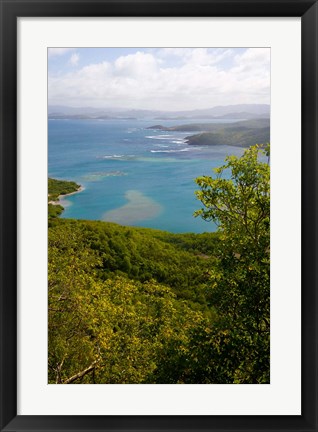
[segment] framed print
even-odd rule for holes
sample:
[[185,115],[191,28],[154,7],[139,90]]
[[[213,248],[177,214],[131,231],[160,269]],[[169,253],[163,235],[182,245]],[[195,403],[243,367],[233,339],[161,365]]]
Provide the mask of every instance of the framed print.
[[64,1],[60,3],[45,0],[41,3],[1,1],[1,426],[2,431],[69,430],[287,430],[317,431],[317,298],[316,243],[317,47],[317,1],[305,1],[165,2]]

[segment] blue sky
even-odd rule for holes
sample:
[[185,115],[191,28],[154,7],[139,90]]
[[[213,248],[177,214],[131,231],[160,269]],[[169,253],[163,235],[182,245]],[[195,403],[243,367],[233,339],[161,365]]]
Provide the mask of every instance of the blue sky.
[[125,108],[142,109],[181,110],[209,108],[218,105],[226,105],[244,103],[270,103],[270,49],[266,48],[48,48],[48,89],[50,105],[64,105],[81,107],[90,106],[101,108]]

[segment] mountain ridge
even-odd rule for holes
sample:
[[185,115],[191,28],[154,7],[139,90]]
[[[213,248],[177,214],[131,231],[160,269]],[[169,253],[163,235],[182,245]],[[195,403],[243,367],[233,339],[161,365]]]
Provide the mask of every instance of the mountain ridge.
[[80,107],[72,107],[57,105],[48,105],[48,115],[49,119],[65,119],[69,118],[76,119],[138,119],[149,118],[166,120],[174,120],[208,118],[213,119],[232,118],[245,119],[269,116],[270,112],[270,105],[266,104],[239,104],[235,105],[216,106],[211,108],[179,111],[163,111],[157,110],[106,108]]

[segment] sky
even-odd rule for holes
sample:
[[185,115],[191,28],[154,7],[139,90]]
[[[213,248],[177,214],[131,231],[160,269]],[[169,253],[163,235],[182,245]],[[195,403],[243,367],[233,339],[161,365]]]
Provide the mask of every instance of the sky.
[[270,104],[270,48],[48,48],[48,93],[49,105],[60,105],[78,107],[145,109],[168,111],[178,111],[209,108],[220,105],[251,104]]

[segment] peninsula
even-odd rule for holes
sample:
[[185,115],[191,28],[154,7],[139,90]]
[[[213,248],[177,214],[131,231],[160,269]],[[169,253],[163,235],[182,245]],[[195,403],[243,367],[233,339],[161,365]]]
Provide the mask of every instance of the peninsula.
[[149,129],[164,131],[195,132],[201,132],[196,134],[185,137],[186,142],[190,145],[207,145],[211,146],[216,145],[227,145],[241,147],[248,147],[256,143],[260,144],[264,144],[270,141],[270,122],[268,118],[264,118],[230,123],[200,123],[179,125],[170,127],[166,127],[162,125],[155,125],[148,128]]
[[51,178],[48,178],[48,217],[50,218],[59,216],[63,212],[64,208],[59,202],[60,196],[64,196],[73,194],[79,192],[83,190],[82,186],[72,181],[59,180]]

